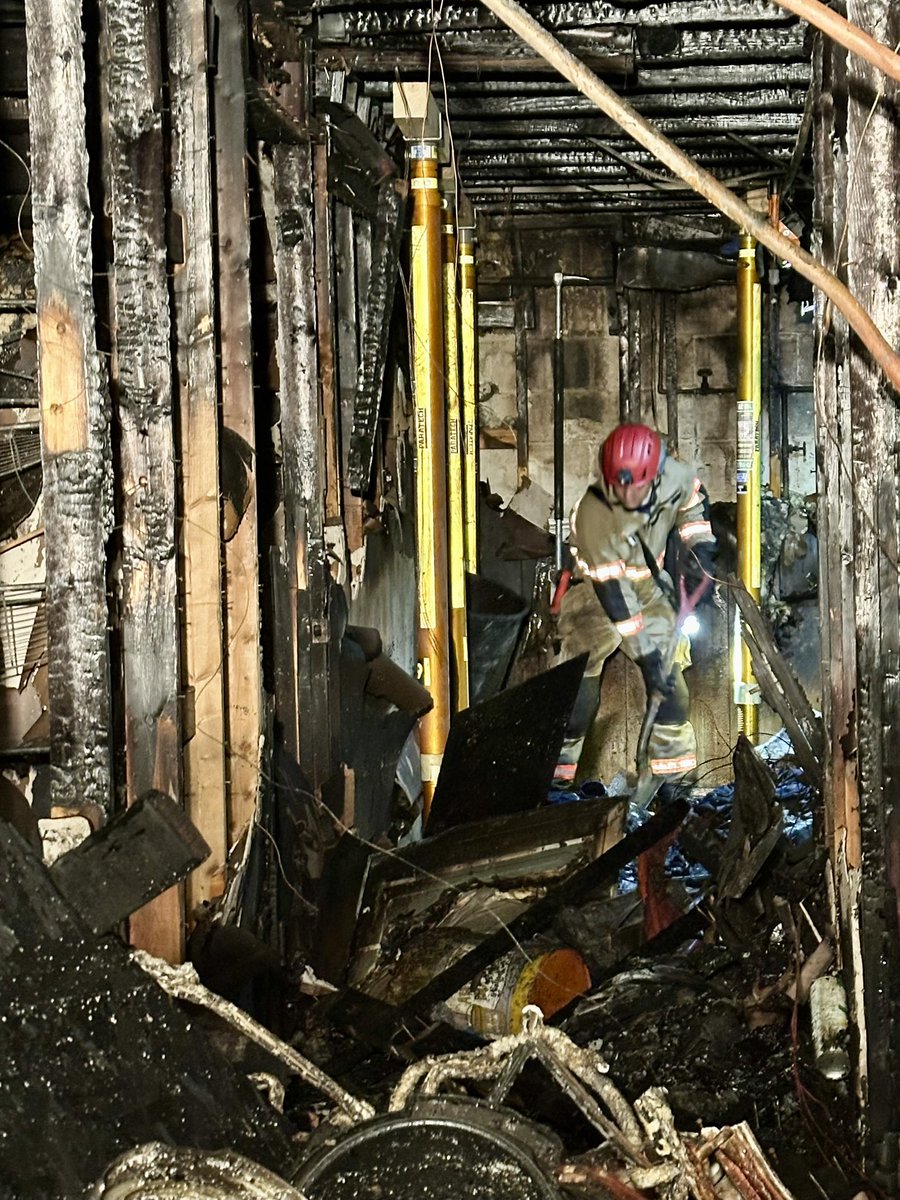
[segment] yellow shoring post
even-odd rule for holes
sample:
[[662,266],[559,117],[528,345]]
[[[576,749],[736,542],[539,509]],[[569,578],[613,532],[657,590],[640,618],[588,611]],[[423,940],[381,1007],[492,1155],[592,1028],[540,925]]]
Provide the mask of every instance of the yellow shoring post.
[[460,372],[456,211],[455,194],[455,178],[450,178],[442,203],[442,226],[444,322],[444,340],[446,396],[447,472],[450,615],[453,657],[455,666],[455,694],[453,698],[454,712],[469,706],[468,655],[466,608],[466,574],[463,475],[463,435],[460,396]]
[[[738,563],[739,578],[756,601],[760,598],[761,526],[761,457],[760,434],[761,394],[761,289],[756,267],[756,240],[749,234],[741,233],[737,274],[737,295],[739,350],[739,366],[737,396],[737,460],[736,464]],[[749,648],[744,640],[740,639],[740,670],[735,677],[735,703],[740,707],[741,731],[753,742],[758,735],[759,692],[753,672]],[[734,659],[737,666],[737,645]],[[736,639],[740,628],[738,618]]]
[[[476,574],[478,569],[478,431],[477,405],[478,369],[474,215],[470,204],[460,205],[459,248],[460,280],[460,318],[461,372],[464,448],[465,567],[469,573]],[[467,208],[472,215],[463,220]]]
[[447,509],[441,232],[441,203],[438,179],[437,146],[426,141],[410,144],[410,172],[412,196],[411,259],[412,355],[416,442],[416,463],[418,594],[418,624],[417,649],[421,680],[432,696],[435,706],[420,721],[420,743],[424,805],[427,818],[449,729],[450,711],[449,658],[450,647],[447,584]]

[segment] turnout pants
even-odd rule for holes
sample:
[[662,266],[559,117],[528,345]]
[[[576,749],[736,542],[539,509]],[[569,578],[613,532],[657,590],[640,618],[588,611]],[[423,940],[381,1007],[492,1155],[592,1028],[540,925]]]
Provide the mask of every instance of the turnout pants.
[[[628,638],[622,638],[603,609],[590,582],[582,582],[571,587],[563,598],[559,620],[563,660],[569,660],[587,651],[588,659],[584,676],[569,723],[557,770],[557,777],[566,780],[574,779],[585,739],[597,713],[600,701],[600,678],[605,662],[619,647],[633,660]],[[690,663],[688,639],[682,636],[675,659],[673,692],[663,702],[650,735],[649,760],[652,773],[675,782],[696,768],[696,737],[689,719],[689,695],[682,671]],[[674,636],[676,613],[655,584],[650,583],[641,597],[645,628],[664,655]]]

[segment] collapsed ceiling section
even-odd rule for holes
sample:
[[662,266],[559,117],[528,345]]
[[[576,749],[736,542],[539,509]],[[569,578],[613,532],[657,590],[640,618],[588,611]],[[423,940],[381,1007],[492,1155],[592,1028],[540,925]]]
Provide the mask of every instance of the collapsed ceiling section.
[[[666,170],[483,5],[475,3],[350,5],[329,0],[287,0],[286,12],[312,40],[315,65],[334,97],[335,80],[344,77],[343,100],[362,114],[378,106],[390,120],[393,83],[427,80],[446,119],[448,147],[465,190],[481,215],[551,218],[562,213],[602,219],[707,214],[710,206]],[[667,3],[531,2],[527,10],[568,49],[671,140],[724,183],[743,193],[778,180],[783,197],[802,180],[811,39],[807,26],[764,0],[671,0]]]

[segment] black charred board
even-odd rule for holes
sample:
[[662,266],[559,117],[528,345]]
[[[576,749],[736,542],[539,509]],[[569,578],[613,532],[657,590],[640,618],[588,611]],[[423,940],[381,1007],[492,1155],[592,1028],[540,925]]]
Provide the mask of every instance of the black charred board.
[[546,801],[571,712],[588,658],[586,654],[562,664],[457,714],[453,719],[428,820],[426,832],[429,836],[465,822],[534,809]]

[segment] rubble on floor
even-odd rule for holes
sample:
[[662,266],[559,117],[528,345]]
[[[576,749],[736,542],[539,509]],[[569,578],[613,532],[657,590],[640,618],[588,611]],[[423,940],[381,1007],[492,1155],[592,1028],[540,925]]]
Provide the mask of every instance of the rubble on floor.
[[[128,950],[110,930],[122,916],[190,869],[206,850],[157,797],[47,867],[14,828],[0,823],[0,980],[5,988],[0,1125],[0,1179],[14,1200],[91,1195],[91,1200],[205,1195],[263,1200],[335,1200],[348,1194],[394,1200],[469,1194],[481,1200],[660,1197],[669,1200],[881,1199],[855,1164],[846,1018],[832,935],[815,791],[788,761],[767,762],[742,740],[734,753],[734,785],[675,802],[642,822],[628,822],[628,799],[598,786],[564,804],[504,797],[499,814],[473,819],[472,803],[445,806],[440,833],[397,849],[349,839],[332,850],[319,896],[330,896],[328,935],[299,941],[298,970],[282,969],[280,1038],[232,1001],[237,994],[268,1017],[254,986],[274,977],[264,943],[246,927],[212,924],[192,967],[173,968]],[[120,870],[108,895],[93,885],[92,862],[115,863],[114,847],[136,841],[143,863],[137,879]],[[246,958],[247,971],[217,972],[212,932],[231,947],[224,959]],[[266,895],[261,861],[241,904]],[[539,769],[548,780],[554,752],[549,737]],[[30,1161],[28,1147],[43,1144],[40,1165]],[[203,985],[216,979],[225,997]]]

